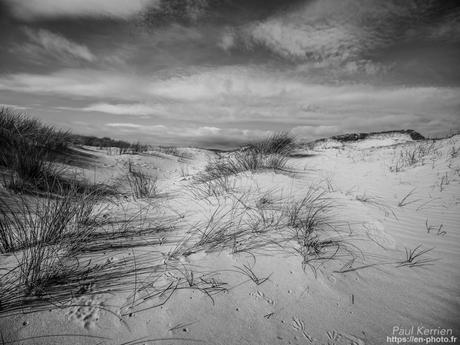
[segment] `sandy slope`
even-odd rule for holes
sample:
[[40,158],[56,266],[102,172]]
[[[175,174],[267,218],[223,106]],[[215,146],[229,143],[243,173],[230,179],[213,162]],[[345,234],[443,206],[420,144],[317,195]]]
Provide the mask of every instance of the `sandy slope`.
[[[137,261],[137,265],[153,268],[130,278],[125,290],[79,297],[67,308],[9,317],[0,320],[6,340],[34,338],[17,343],[33,344],[270,344],[384,344],[396,325],[403,327],[452,328],[454,335],[460,336],[460,270],[460,154],[452,154],[452,148],[460,149],[460,136],[433,142],[414,142],[402,136],[392,137],[374,137],[354,143],[325,142],[299,150],[289,163],[298,173],[284,174],[271,172],[247,173],[229,179],[231,192],[205,198],[193,185],[192,176],[201,170],[216,153],[188,148],[186,158],[165,155],[113,156],[97,152],[103,163],[86,174],[101,180],[116,179],[120,181],[129,159],[138,166],[159,176],[160,197],[146,200],[126,198],[107,210],[113,215],[144,214],[144,221],[174,216],[174,229],[159,232],[139,246],[125,251],[105,251],[101,256],[116,261],[127,257]],[[186,250],[194,244],[196,233],[214,221],[216,227],[224,227],[236,214],[225,214],[235,204],[256,205],[261,202],[277,205],[301,198],[308,192],[310,186],[325,193],[332,206],[329,216],[334,229],[329,235],[344,242],[350,252],[342,251],[332,260],[319,261],[302,268],[302,258],[287,246],[270,245],[239,251],[234,248],[246,248],[249,243],[236,243],[231,247],[214,250]],[[394,171],[401,152],[417,145],[432,145],[421,162]],[[424,249],[432,249],[421,257],[423,266],[401,266],[406,251],[420,246]],[[192,279],[195,288],[184,288],[155,295],[155,287]],[[250,266],[259,278],[270,278],[259,285],[237,270],[244,265]],[[277,216],[266,210],[269,227]],[[177,248],[184,250],[176,257],[170,253]]]

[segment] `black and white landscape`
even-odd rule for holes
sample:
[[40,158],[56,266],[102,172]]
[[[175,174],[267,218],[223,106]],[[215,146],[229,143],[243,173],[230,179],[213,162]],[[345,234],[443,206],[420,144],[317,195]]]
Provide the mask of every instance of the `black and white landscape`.
[[455,344],[460,342],[460,71],[460,6],[457,1],[415,0],[267,0],[0,0],[0,218],[0,344],[78,344],[123,345],[146,344],[319,344],[342,345],[411,344]]

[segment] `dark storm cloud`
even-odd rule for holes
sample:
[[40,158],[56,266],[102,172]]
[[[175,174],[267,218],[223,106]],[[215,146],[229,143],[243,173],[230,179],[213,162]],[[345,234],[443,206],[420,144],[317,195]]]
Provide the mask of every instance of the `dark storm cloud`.
[[219,25],[234,25],[243,24],[251,21],[262,20],[274,14],[286,11],[293,8],[299,4],[305,3],[305,0],[293,0],[289,1],[275,0],[172,0],[162,0],[158,6],[149,8],[143,15],[146,24],[155,26],[167,24],[173,21],[189,24],[204,23],[213,23]]

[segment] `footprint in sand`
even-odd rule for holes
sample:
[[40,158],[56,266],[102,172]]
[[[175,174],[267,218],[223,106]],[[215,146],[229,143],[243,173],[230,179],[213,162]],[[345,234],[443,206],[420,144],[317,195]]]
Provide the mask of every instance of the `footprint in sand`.
[[338,341],[339,339],[339,335],[337,331],[333,330],[329,331],[326,332],[329,342],[330,341]]
[[95,296],[87,297],[86,296],[78,299],[73,307],[70,308],[67,314],[69,320],[75,322],[86,329],[94,329],[98,320],[100,316],[100,307],[103,306],[103,302],[98,300]]
[[331,330],[326,332],[326,333],[328,340],[328,344],[333,345],[365,345],[364,341],[352,335],[334,330]]
[[260,298],[266,301],[268,304],[273,305],[276,303],[271,299],[267,297],[264,293],[258,290],[254,293],[255,292],[252,292],[248,294],[257,298]]
[[313,340],[313,338],[307,333],[305,329],[305,325],[304,321],[296,317],[293,317],[292,320],[291,327],[296,331],[302,333],[303,336],[310,342],[314,341]]
[[385,249],[395,249],[396,247],[394,238],[386,233],[384,227],[383,223],[379,221],[373,221],[367,223],[363,225],[366,231],[366,235],[374,242],[381,247]]

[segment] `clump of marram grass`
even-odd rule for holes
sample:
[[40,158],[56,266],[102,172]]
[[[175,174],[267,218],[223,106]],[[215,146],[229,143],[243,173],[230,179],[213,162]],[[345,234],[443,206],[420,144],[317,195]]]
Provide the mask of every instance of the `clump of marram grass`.
[[186,186],[186,188],[190,195],[197,199],[205,199],[213,197],[216,198],[226,195],[235,191],[236,189],[236,179],[231,179],[229,175],[225,175],[214,179],[202,181],[195,181],[191,184]]
[[[0,214],[3,246],[11,254],[6,256],[7,260],[4,270],[0,270],[0,315],[26,310],[32,312],[53,308],[67,307],[73,303],[75,297],[85,294],[95,295],[101,293],[131,290],[133,281],[144,274],[154,281],[159,268],[164,268],[160,255],[152,257],[152,252],[144,253],[134,253],[135,248],[149,244],[162,244],[165,240],[165,232],[174,229],[176,217],[159,218],[152,216],[151,207],[143,207],[134,214],[115,204],[109,204],[97,194],[83,195],[77,191],[72,194],[59,195],[47,194],[40,197],[21,194],[0,194],[1,208]],[[115,213],[109,212],[112,206],[119,210]],[[113,255],[123,255],[114,260]],[[134,256],[126,256],[127,251]],[[149,287],[150,292],[155,287]]]
[[[91,215],[100,196],[90,192],[82,195],[77,186],[72,190],[67,190],[64,195],[47,194],[37,198],[30,197],[23,195],[2,194],[0,198],[0,252],[6,253],[27,248],[39,244],[49,244],[64,243],[68,241],[69,236],[77,235],[79,239],[86,235],[85,231],[91,230],[81,225],[90,223],[87,220]],[[76,246],[79,241],[72,241],[67,245]]]
[[157,177],[155,176],[149,175],[143,172],[138,168],[137,169],[130,160],[128,163],[128,170],[127,177],[131,191],[136,198],[143,198],[154,197],[157,193]]
[[[48,151],[46,148],[34,145],[22,138],[18,138],[12,141],[9,151],[2,156],[2,161],[4,165],[14,171],[18,177],[25,181],[40,183],[42,179],[47,179],[47,175],[52,174],[52,168]],[[14,149],[10,148],[14,145]]]
[[300,200],[286,200],[265,195],[261,198],[255,198],[251,192],[236,193],[230,193],[226,199],[216,205],[212,212],[204,223],[197,224],[190,233],[189,243],[194,243],[185,253],[189,254],[203,250],[207,252],[230,250],[234,253],[274,251],[285,252],[300,256],[302,260],[302,268],[310,267],[316,272],[317,266],[329,260],[338,260],[351,257],[353,262],[355,256],[354,247],[345,241],[345,236],[340,231],[340,223],[334,220],[332,216],[332,200],[328,199],[325,194],[311,187]]
[[277,133],[267,138],[253,142],[232,153],[227,156],[212,161],[206,166],[205,171],[197,178],[201,182],[220,178],[224,176],[235,175],[242,172],[249,171],[254,172],[259,170],[268,169],[277,170],[281,171],[286,169],[288,157],[294,148],[295,140],[292,136],[287,133]]
[[33,145],[19,137],[15,142],[14,149],[9,150],[8,154],[3,156],[2,160],[7,168],[9,173],[4,174],[2,183],[6,188],[18,192],[54,191],[51,189],[55,186],[55,182],[60,180],[61,187],[64,183],[64,179],[61,175],[65,172],[63,168],[58,168],[53,163],[48,150],[43,147]]
[[435,141],[430,142],[426,141],[425,142],[417,143],[413,144],[402,149],[397,153],[393,159],[393,163],[390,167],[390,171],[395,172],[399,172],[406,168],[418,165],[423,165],[429,159],[436,159],[441,154],[436,145]]
[[325,192],[317,192],[312,189],[309,189],[306,194],[301,200],[292,202],[288,204],[285,211],[288,218],[288,225],[293,228],[302,230],[305,233],[309,233],[321,226],[322,227],[328,224],[326,215],[330,209],[330,201],[325,196]]
[[60,153],[67,148],[70,142],[70,136],[69,132],[56,130],[54,127],[45,125],[37,120],[29,118],[22,114],[16,113],[6,108],[0,109],[0,165],[6,169],[7,177],[3,179],[4,186],[12,190],[19,192],[33,192],[37,191],[44,192],[50,191],[55,192],[46,188],[56,186],[54,182],[59,180],[62,187],[65,183],[64,178],[62,178],[63,169],[54,164],[57,160]]
[[398,267],[405,267],[403,266],[412,267],[420,267],[430,265],[437,260],[430,257],[426,257],[425,253],[426,254],[433,250],[433,248],[422,249],[422,245],[419,245],[412,249],[405,247],[405,258],[398,263]]
[[256,152],[262,154],[268,155],[277,154],[284,155],[288,155],[292,152],[295,147],[295,138],[287,132],[279,132],[271,135],[266,138],[251,143],[244,147],[244,151],[245,150]]
[[[51,151],[58,151],[68,147],[71,136],[69,131],[58,130],[52,126],[46,125],[38,120],[30,118],[24,114],[16,112],[8,108],[4,107],[0,109],[0,136],[2,145],[6,141],[19,137],[27,141],[31,144],[45,148]],[[6,150],[2,150],[2,153],[7,153]]]
[[43,197],[35,198],[19,195],[3,194],[0,199],[0,252],[5,253],[13,252],[18,260],[19,275],[18,280],[25,290],[25,295],[41,295],[50,280],[54,279],[66,270],[65,262],[73,257],[74,253],[78,252],[85,244],[90,235],[95,231],[88,219],[92,216],[99,197],[90,193],[83,195],[76,189],[68,191],[63,195],[54,195],[48,194]]
[[83,180],[77,180],[75,176],[69,176],[68,170],[58,163],[62,156],[66,151],[71,142],[70,132],[58,130],[51,126],[45,125],[39,121],[28,117],[22,114],[16,113],[3,107],[0,111],[0,167],[6,168],[1,177],[3,186],[10,190],[20,193],[36,194],[49,193],[62,195],[77,191],[81,194],[92,193],[111,195],[118,193],[114,187],[101,184],[90,184]]
[[301,254],[304,259],[304,263],[307,263],[311,257],[317,257],[323,252],[324,244],[319,239],[319,232],[330,228],[329,213],[331,205],[329,201],[324,197],[324,193],[316,193],[310,189],[305,197],[298,201],[290,203],[285,210],[288,220],[288,224],[294,231],[294,238],[299,246],[296,250]]

